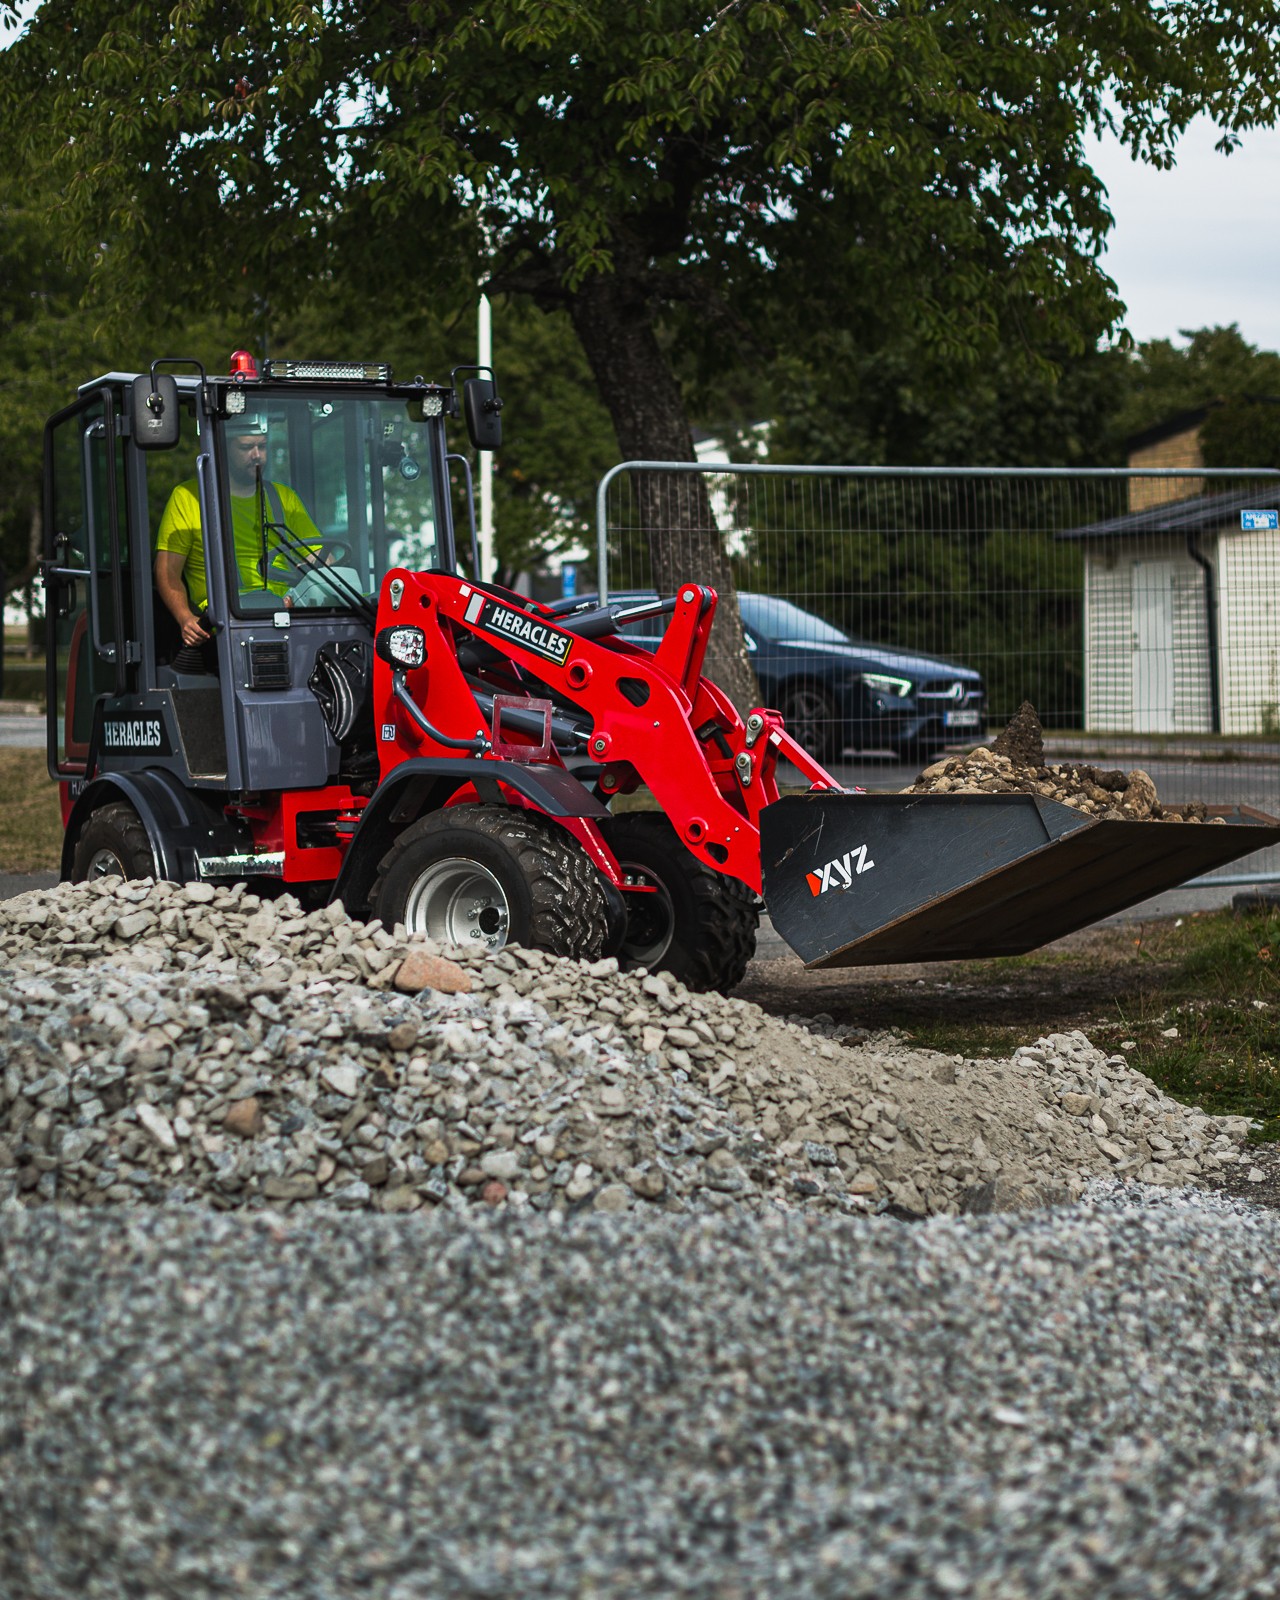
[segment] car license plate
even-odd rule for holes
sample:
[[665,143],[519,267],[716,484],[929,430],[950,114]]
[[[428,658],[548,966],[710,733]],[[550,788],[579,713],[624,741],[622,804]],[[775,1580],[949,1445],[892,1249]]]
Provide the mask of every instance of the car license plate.
[[980,724],[980,714],[975,708],[970,710],[950,711],[944,713],[944,726],[948,728],[977,728]]

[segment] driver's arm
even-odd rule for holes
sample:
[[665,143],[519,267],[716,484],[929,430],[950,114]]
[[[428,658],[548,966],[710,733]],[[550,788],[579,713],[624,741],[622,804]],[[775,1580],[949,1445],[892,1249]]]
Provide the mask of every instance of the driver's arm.
[[155,586],[162,600],[177,622],[185,645],[201,644],[208,637],[190,603],[183,578],[186,556],[183,552],[162,550],[156,554],[154,568]]
[[281,491],[288,526],[301,558],[304,548],[307,553],[307,560],[312,564],[319,558],[323,541],[323,536],[310,516],[300,496],[293,489],[286,490],[282,485]]

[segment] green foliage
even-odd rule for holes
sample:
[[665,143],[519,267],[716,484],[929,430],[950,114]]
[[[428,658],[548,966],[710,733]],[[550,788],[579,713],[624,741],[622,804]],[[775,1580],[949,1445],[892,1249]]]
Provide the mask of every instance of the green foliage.
[[716,5],[697,0],[507,0],[378,7],[356,0],[279,7],[266,0],[187,0],[160,10],[139,0],[45,0],[28,35],[7,54],[0,85],[12,137],[49,160],[86,260],[114,298],[136,298],[143,287],[135,262],[182,263],[182,274],[148,272],[146,295],[219,296],[244,272],[271,301],[334,269],[376,283],[391,235],[409,235],[437,285],[485,256],[481,221],[501,285],[568,305],[601,273],[626,284],[636,317],[670,317],[700,365],[725,366],[724,343],[783,337],[822,314],[866,344],[867,329],[903,329],[938,369],[970,368],[1004,349],[1047,371],[1058,349],[1083,351],[1120,310],[1095,258],[1109,219],[1081,140],[1087,127],[1114,126],[1138,155],[1166,163],[1179,130],[1202,109],[1234,131],[1271,119],[1276,43],[1269,0],[1233,0],[1213,10],[1125,3],[1071,14],[1013,3],[903,0],[875,11],[814,0]]
[[771,395],[771,452],[780,459],[870,465],[1032,467],[1121,465],[1124,457],[1116,426],[1128,359],[1121,350],[1092,348],[1074,355],[1063,347],[1048,351],[1054,370],[1029,372],[1019,349],[1005,346],[959,383],[953,373],[933,360],[928,349],[905,330],[885,327],[863,346],[847,331],[820,329],[794,347],[788,360],[777,365]]
[[1201,429],[1200,440],[1206,466],[1219,468],[1234,467],[1280,468],[1280,385],[1271,400],[1233,398],[1210,411]]
[[74,400],[78,386],[109,370],[142,370],[157,354],[191,355],[222,371],[238,337],[231,322],[193,312],[177,326],[157,306],[143,304],[126,315],[117,308],[86,305],[87,271],[67,263],[56,193],[40,171],[16,166],[0,178],[0,556],[11,593],[30,583],[39,555],[43,428],[48,416]]
[[[1085,160],[1085,132],[1112,127],[1139,157],[1165,165],[1190,118],[1207,111],[1232,137],[1277,115],[1272,91],[1280,49],[1271,0],[1224,0],[1214,8],[1124,2],[1067,12],[1005,0],[893,0],[877,8],[772,0],[419,0],[387,7],[356,0],[182,0],[161,9],[138,0],[44,0],[28,33],[0,59],[0,117],[7,145],[48,175],[77,262],[112,318],[150,325],[166,306],[187,326],[194,307],[232,311],[277,344],[311,304],[351,310],[387,326],[459,317],[477,282],[570,316],[623,455],[690,456],[687,394],[720,417],[727,378],[740,396],[780,354],[800,385],[778,397],[786,436],[829,460],[1088,460],[1107,406],[1106,360],[1090,356],[1122,311],[1098,258],[1110,222],[1101,185]],[[560,439],[555,473],[522,445],[503,454],[500,482],[510,566],[538,541],[578,528],[598,416],[577,413],[567,359],[565,392],[545,406],[539,379],[526,392]],[[928,611],[917,573],[897,576],[912,614]],[[992,516],[993,549],[1006,564],[1012,523]],[[1006,626],[1032,642],[1043,619],[1033,612]],[[868,547],[868,576],[894,564]],[[687,520],[706,528],[705,502]],[[938,404],[964,389],[965,406]]]
[[[1182,331],[1182,345],[1167,339],[1148,341],[1130,354],[1124,363],[1122,401],[1114,424],[1122,438],[1164,422],[1181,413],[1222,402],[1239,409],[1265,397],[1280,397],[1280,354],[1261,351],[1248,343],[1235,325]],[[1207,430],[1206,445],[1212,440],[1215,454],[1233,453],[1231,439],[1246,420],[1253,439],[1263,416],[1245,417],[1235,408],[1231,418]],[[1206,461],[1206,465],[1268,465],[1263,459]],[[1260,449],[1275,437],[1267,432],[1258,442]]]
[[49,223],[47,197],[31,185],[28,174],[10,171],[0,178],[0,505],[0,558],[10,585],[19,587],[32,572],[39,550],[32,550],[32,538],[38,539],[42,428],[48,414],[71,398],[75,385],[89,375],[95,358],[93,328],[76,310],[79,286],[76,275],[61,265]]
[[518,573],[534,571],[549,555],[584,546],[589,552],[594,585],[596,485],[618,456],[613,430],[573,331],[564,312],[527,312],[508,300],[494,307],[494,364],[500,377],[504,399],[504,446],[495,458],[494,513],[500,582],[512,582]]

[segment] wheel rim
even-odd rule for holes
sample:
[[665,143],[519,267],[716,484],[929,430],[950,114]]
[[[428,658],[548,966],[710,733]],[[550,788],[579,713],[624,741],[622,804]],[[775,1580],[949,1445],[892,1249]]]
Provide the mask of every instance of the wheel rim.
[[789,694],[781,710],[788,731],[804,748],[811,749],[821,746],[828,735],[831,711],[823,695],[816,690],[800,689]]
[[103,847],[94,852],[88,861],[85,874],[86,880],[92,880],[110,877],[127,877],[125,867],[117,855],[109,847]]
[[652,871],[633,863],[619,862],[624,875],[651,886],[656,892],[625,896],[628,909],[626,929],[620,953],[625,963],[652,968],[665,956],[672,942],[675,917],[671,896],[660,878]]
[[421,933],[441,942],[497,950],[506,944],[510,922],[510,907],[506,893],[496,877],[482,865],[464,858],[446,858],[431,865],[416,881],[406,900],[403,921],[408,932]]

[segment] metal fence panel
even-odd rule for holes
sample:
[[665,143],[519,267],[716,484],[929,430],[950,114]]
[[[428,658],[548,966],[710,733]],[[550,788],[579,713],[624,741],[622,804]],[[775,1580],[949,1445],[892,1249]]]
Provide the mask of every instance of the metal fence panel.
[[[837,770],[897,749],[906,760],[996,732],[1025,699],[1034,705],[1048,736],[1049,759],[1148,769],[1168,803],[1246,804],[1280,813],[1280,472],[854,468],[626,462],[602,480],[597,505],[599,584],[610,595],[652,586],[651,528],[642,525],[640,481],[662,474],[668,491],[660,503],[680,509],[661,533],[670,546],[682,525],[716,528],[730,557],[764,697],[796,721]],[[1254,882],[1280,877],[1280,852],[1265,852],[1236,869],[1235,877]],[[979,699],[957,666],[982,675]]]

